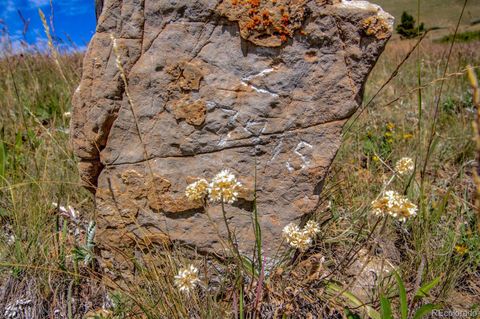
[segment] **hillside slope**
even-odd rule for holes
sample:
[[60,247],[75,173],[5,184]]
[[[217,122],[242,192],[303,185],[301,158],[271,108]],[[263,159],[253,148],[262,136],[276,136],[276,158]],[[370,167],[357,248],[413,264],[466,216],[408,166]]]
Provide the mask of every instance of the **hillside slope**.
[[[420,20],[425,23],[427,27],[453,27],[456,23],[464,3],[464,0],[369,0],[372,2],[378,4],[388,12],[395,16],[397,22],[400,21],[400,18],[403,11],[407,11],[414,16],[417,17],[417,11],[418,1],[420,1]],[[462,21],[462,25],[468,25],[473,20],[480,19],[480,0],[468,0],[468,1]]]

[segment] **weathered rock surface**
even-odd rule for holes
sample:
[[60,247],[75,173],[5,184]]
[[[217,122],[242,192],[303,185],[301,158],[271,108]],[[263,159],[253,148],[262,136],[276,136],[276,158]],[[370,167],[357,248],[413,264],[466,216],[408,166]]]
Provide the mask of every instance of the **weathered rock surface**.
[[[324,178],[340,145],[342,126],[360,105],[365,80],[391,34],[393,19],[378,7],[363,1],[280,0],[276,1],[258,0],[105,0],[95,35],[89,46],[84,62],[83,78],[73,100],[72,140],[83,180],[95,191],[98,208],[98,239],[105,267],[128,270],[132,265],[123,258],[145,245],[161,244],[169,240],[193,246],[202,251],[222,251],[219,235],[226,236],[219,206],[209,209],[210,219],[200,204],[189,202],[184,195],[185,186],[199,178],[211,178],[222,169],[230,169],[248,189],[236,204],[226,208],[241,249],[246,252],[253,248],[254,238],[251,224],[252,192],[256,162],[258,205],[266,255],[271,256],[280,247],[282,227],[291,222],[300,222],[302,217],[314,211],[318,203]],[[129,101],[116,61],[111,35],[117,38],[120,57],[128,82]]]

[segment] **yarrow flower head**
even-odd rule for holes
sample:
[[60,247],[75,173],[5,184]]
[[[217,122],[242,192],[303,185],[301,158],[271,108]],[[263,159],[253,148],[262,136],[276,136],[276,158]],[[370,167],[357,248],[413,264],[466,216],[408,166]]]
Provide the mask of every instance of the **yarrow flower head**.
[[191,201],[195,201],[203,199],[207,194],[208,190],[208,183],[205,179],[201,179],[187,186],[185,192],[186,197]]
[[311,220],[307,222],[307,223],[305,226],[303,231],[311,237],[313,237],[317,235],[320,231],[320,229],[319,224],[315,221]]
[[319,224],[314,221],[309,221],[302,230],[295,224],[291,223],[285,226],[283,230],[283,236],[288,244],[292,247],[301,250],[299,251],[304,251],[308,249],[311,245],[313,241],[313,237],[320,232]]
[[235,176],[227,170],[223,170],[214,177],[209,185],[208,190],[210,200],[214,202],[222,201],[225,203],[231,204],[237,200],[239,192],[242,187],[242,183],[238,182]]
[[292,223],[284,227],[283,231],[283,235],[288,244],[293,247],[301,251],[305,251],[311,245],[312,241],[311,237],[306,233],[300,230],[298,226]]
[[418,209],[416,205],[412,203],[409,199],[401,195],[394,191],[387,191],[382,197],[372,202],[373,213],[377,215],[389,215],[402,221],[406,221],[406,219],[417,214]]
[[414,170],[415,164],[414,166],[414,162],[411,158],[407,157],[404,157],[397,162],[395,166],[395,170],[398,174],[402,175],[406,175],[410,173]]
[[295,225],[294,223],[290,223],[283,228],[283,235],[287,242],[290,242],[291,240],[296,234],[301,232],[299,226]]
[[177,288],[182,292],[188,294],[197,286],[200,281],[199,277],[198,276],[198,269],[192,265],[190,265],[186,268],[184,268],[180,270],[178,274],[174,278],[174,283]]

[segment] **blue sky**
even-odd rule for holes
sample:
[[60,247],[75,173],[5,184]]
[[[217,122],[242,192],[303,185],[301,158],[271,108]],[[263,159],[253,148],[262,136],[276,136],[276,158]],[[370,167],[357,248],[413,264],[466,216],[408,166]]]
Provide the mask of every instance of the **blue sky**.
[[[61,46],[61,41],[68,43],[70,38],[80,50],[84,49],[93,35],[95,30],[95,19],[94,0],[51,0],[53,5],[53,26],[54,34],[60,41],[58,44]],[[25,27],[18,13],[19,9],[26,21],[29,21],[28,31],[25,36],[28,43],[33,45],[37,45],[41,47],[45,44],[46,38],[43,27],[38,12],[39,7],[44,12],[50,24],[51,11],[50,0],[0,0],[0,19],[7,25],[10,37],[13,43],[14,47],[18,46],[23,37],[22,31]]]

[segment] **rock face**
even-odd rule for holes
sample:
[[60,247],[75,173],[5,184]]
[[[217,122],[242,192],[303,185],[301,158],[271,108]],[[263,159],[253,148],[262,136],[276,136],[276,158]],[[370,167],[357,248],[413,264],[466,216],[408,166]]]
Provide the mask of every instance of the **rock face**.
[[[104,267],[127,271],[133,267],[127,257],[143,247],[173,241],[195,247],[200,251],[222,251],[220,236],[225,236],[220,207],[211,206],[208,215],[200,203],[188,201],[184,193],[186,185],[200,178],[209,179],[222,169],[230,169],[246,187],[238,202],[226,207],[231,225],[242,251],[247,253],[253,248],[254,238],[251,222],[255,165],[257,174],[258,208],[264,241],[264,253],[271,257],[281,245],[281,229],[290,222],[300,223],[303,216],[314,211],[319,201],[323,180],[340,145],[342,126],[360,105],[365,81],[391,34],[393,19],[379,8],[364,1],[271,0],[105,0],[95,35],[89,46],[84,62],[82,80],[73,99],[72,140],[82,178],[95,193],[98,207],[98,239]],[[129,86],[124,85],[112,45],[111,35],[117,39],[117,52]]]

